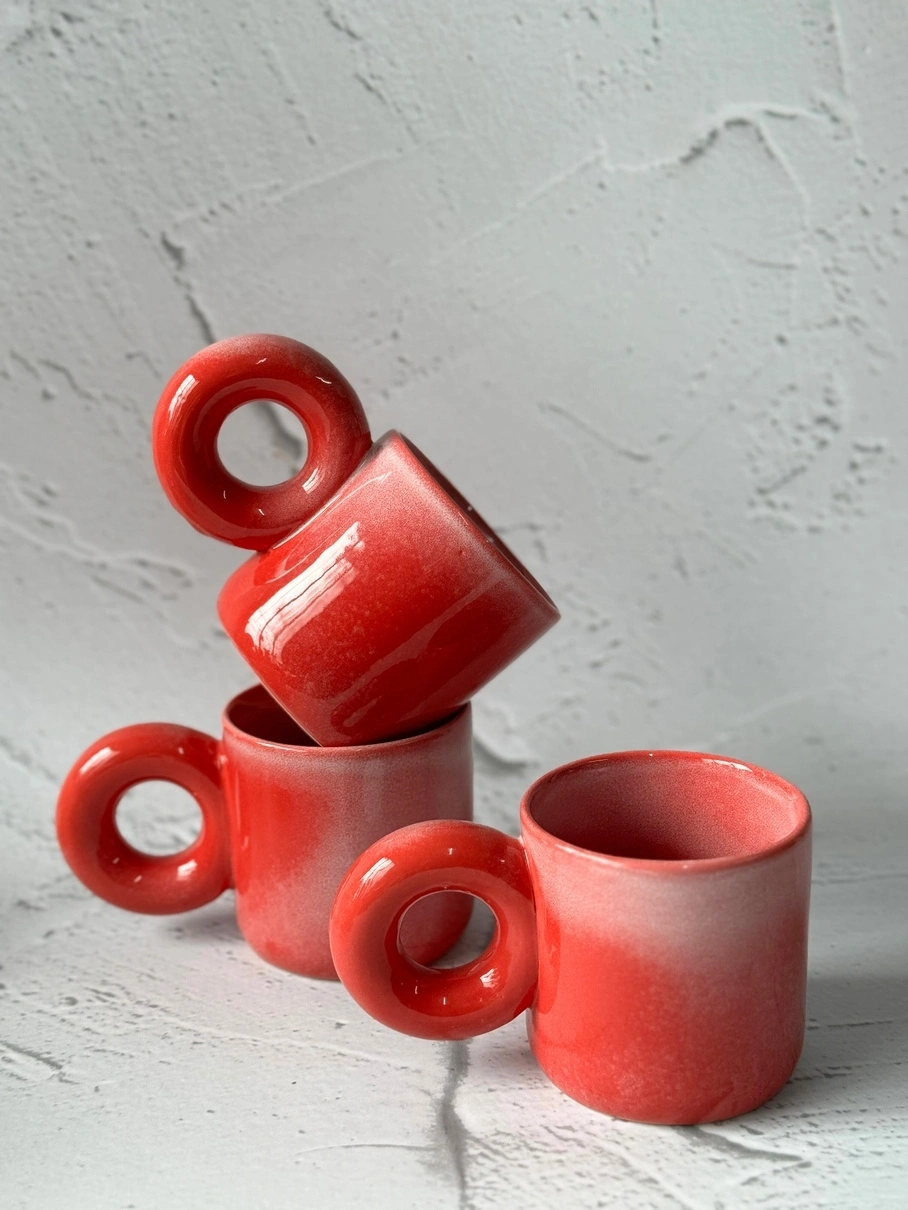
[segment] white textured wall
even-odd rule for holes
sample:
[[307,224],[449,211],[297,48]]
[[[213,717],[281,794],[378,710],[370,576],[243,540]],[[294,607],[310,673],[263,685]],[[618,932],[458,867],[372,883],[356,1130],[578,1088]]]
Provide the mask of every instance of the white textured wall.
[[[147,0],[1,0],[0,11],[0,546],[2,556],[0,740],[4,941],[21,962],[42,936],[82,929],[72,979],[85,978],[107,928],[166,962],[171,935],[87,901],[56,855],[51,824],[55,787],[76,753],[107,728],[152,716],[214,729],[221,704],[249,679],[215,622],[214,596],[241,554],[197,535],[168,507],[151,468],[148,429],[159,388],[182,360],[207,341],[252,329],[288,333],[326,352],[359,390],[376,433],[399,426],[437,461],[539,575],[563,610],[563,622],[476,703],[480,813],[510,828],[521,789],[548,766],[585,753],[629,746],[701,746],[765,763],[802,784],[818,813],[818,875],[872,890],[880,870],[905,901],[908,651],[906,334],[908,330],[908,11],[902,0],[639,0],[635,3],[505,2]],[[835,898],[815,950],[857,1020],[867,1007],[848,992],[848,972],[879,944],[877,1018],[904,1016],[908,956],[887,908],[859,933],[866,901]],[[425,1105],[438,1104],[442,1156],[431,1179],[467,1203],[487,1152],[471,1154],[452,1099],[467,1062],[458,1050],[447,1073],[425,1075]],[[279,467],[292,462],[295,445],[260,411],[246,427]],[[184,835],[190,813],[171,795],[156,838]],[[382,1034],[380,1045],[409,1065],[435,1051]],[[22,995],[53,1000],[45,969],[32,958]],[[60,1095],[35,1121],[77,1121],[81,1103]],[[43,1202],[17,1168],[22,1205]],[[855,953],[832,955],[847,921]],[[701,1180],[687,1203],[714,1205]],[[48,1146],[36,1125],[22,1148]],[[807,1173],[798,1197],[821,1197]],[[305,993],[282,982],[286,1005]],[[868,1085],[851,1105],[880,1098]]]

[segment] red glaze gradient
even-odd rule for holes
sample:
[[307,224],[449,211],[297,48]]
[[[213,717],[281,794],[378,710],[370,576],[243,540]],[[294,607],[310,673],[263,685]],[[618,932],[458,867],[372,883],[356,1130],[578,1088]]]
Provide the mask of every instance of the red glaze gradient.
[[[158,403],[152,434],[156,469],[170,501],[199,531],[259,551],[228,579],[217,604],[226,631],[267,689],[317,743],[354,746],[411,733],[449,715],[553,625],[560,615],[548,595],[461,495],[413,445],[392,431],[373,446],[357,395],[334,367],[312,349],[283,337],[260,335],[226,340],[202,350],[175,373]],[[303,469],[288,483],[260,488],[241,483],[223,467],[216,450],[218,430],[233,409],[263,397],[285,404],[302,420],[309,438],[309,455]]]
[[270,551],[248,560],[228,579],[217,604],[223,626],[258,677],[296,720],[321,744],[342,746],[411,732],[449,714],[552,626],[560,615],[548,596],[462,497],[409,442],[393,431],[380,440],[333,498],[301,528]]
[[[420,820],[470,820],[472,813],[471,717],[468,705],[434,728],[405,739],[367,746],[326,749],[314,744],[259,685],[233,699],[224,712],[222,742],[191,729],[170,724],[142,724],[123,728],[98,740],[76,762],[60,790],[56,821],[59,844],[73,871],[92,892],[121,908],[151,914],[168,914],[200,907],[234,885],[238,924],[249,944],[267,961],[299,974],[336,979],[328,941],[328,918],[337,887],[352,860],[385,833]],[[114,821],[117,803],[128,788],[146,779],[169,779],[192,793],[203,813],[200,837],[182,853],[160,857],[137,852],[121,836]],[[404,924],[404,943],[419,962],[430,962],[444,953],[462,932],[470,913],[471,902],[463,896],[440,895],[421,903]]]
[[[153,454],[158,477],[173,506],[200,532],[244,548],[264,550],[292,531],[320,507],[342,484],[371,446],[368,423],[356,393],[332,363],[316,351],[290,338],[263,334],[230,338],[202,349],[176,371],[162,393],[153,420]],[[232,411],[254,400],[270,400],[287,406],[305,427],[309,445],[307,460],[297,475],[284,483],[255,487],[240,481],[225,468],[217,452],[217,434]]]
[[[768,771],[725,758],[687,752],[632,752],[594,757],[551,771],[529,788],[521,805],[522,844],[480,825],[435,822],[410,826],[377,842],[354,863],[338,891],[330,926],[332,952],[340,978],[363,1008],[391,1028],[426,1038],[464,1038],[496,1028],[531,1004],[527,1031],[538,1063],[557,1086],[583,1104],[626,1120],[677,1125],[721,1120],[753,1110],[783,1087],[798,1060],[804,1033],[810,862],[810,810],[801,792]],[[497,932],[485,954],[457,970],[427,971],[402,953],[397,937],[402,912],[420,896],[440,888],[467,891],[487,901],[497,918]]]

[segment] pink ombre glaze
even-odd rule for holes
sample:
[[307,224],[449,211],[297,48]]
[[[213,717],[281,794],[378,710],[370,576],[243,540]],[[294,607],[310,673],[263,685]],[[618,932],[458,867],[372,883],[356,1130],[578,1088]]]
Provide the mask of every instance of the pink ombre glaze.
[[[156,470],[171,502],[198,530],[258,552],[227,580],[217,605],[225,630],[266,688],[320,745],[356,745],[411,733],[451,714],[554,624],[560,615],[547,594],[463,497],[410,442],[393,431],[372,445],[360,401],[335,367],[312,349],[282,337],[262,335],[233,338],[202,350],[177,371],[161,396],[154,419],[153,444]],[[301,472],[286,483],[259,489],[230,476],[217,455],[218,430],[231,411],[252,399],[272,398],[293,410],[307,429],[310,451]]]
[[[301,975],[336,978],[328,941],[328,920],[335,892],[348,866],[363,850],[386,833],[416,821],[472,818],[471,722],[469,705],[437,726],[406,739],[366,746],[329,749],[316,746],[259,686],[234,698],[224,711],[222,741],[173,724],[142,724],[113,732],[94,743],[73,766],[62,787],[57,808],[57,833],[62,852],[76,875],[97,895],[126,910],[163,915],[203,906],[234,885],[238,924],[248,943],[267,961]],[[129,787],[149,778],[171,780],[193,794],[203,811],[203,831],[184,852],[162,857],[139,853],[121,838],[115,822],[116,803]],[[404,924],[405,945],[418,961],[430,962],[449,949],[465,927],[471,904],[462,896],[442,894],[418,906]]]
[[283,706],[319,743],[337,745],[408,733],[448,714],[463,703],[558,620],[558,611],[540,586],[455,490],[409,442],[393,431],[381,439],[328,503],[289,538],[243,564],[228,580],[217,603],[221,621],[242,655]]
[[[331,945],[340,978],[363,1007],[389,1026],[423,1037],[468,1037],[497,1027],[527,1007],[530,1045],[545,1073],[567,1094],[597,1110],[641,1122],[680,1124],[713,1121],[751,1111],[781,1088],[794,1068],[803,1042],[810,868],[810,811],[800,791],[769,772],[728,758],[681,752],[630,752],[589,758],[547,773],[528,790],[521,805],[522,843],[480,825],[434,823],[414,826],[383,839],[358,859],[341,886],[332,915]],[[396,928],[402,912],[415,898],[442,885],[484,897],[497,915],[498,931],[485,955],[458,971],[423,971],[399,950]]]

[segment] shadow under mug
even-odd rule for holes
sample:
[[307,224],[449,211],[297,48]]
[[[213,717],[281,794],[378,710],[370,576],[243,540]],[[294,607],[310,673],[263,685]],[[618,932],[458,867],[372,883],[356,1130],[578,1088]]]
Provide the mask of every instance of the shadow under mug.
[[[199,531],[259,551],[228,578],[217,603],[223,627],[259,679],[312,738],[324,745],[362,744],[409,733],[449,715],[559,620],[558,610],[540,585],[463,497],[417,448],[395,431],[372,445],[365,416],[352,388],[326,358],[296,341],[260,334],[223,341],[202,350],[177,371],[161,396],[154,419],[153,444],[156,470],[170,501]],[[293,479],[271,487],[253,487],[231,476],[217,456],[217,436],[229,412],[255,399],[271,399],[290,409],[304,425],[310,442],[305,465]]]
[[[765,770],[732,759],[695,753],[640,751],[592,757],[555,769],[530,786],[521,803],[521,841],[477,824],[438,822],[413,825],[378,841],[353,864],[337,894],[330,925],[332,954],[342,982],[365,1010],[391,1028],[430,1039],[468,1038],[498,1027],[527,1008],[530,1045],[542,1069],[562,1091],[589,1107],[632,1121],[678,1125],[715,1121],[745,1113],[772,1097],[788,1080],[802,1049],[805,1020],[806,956],[810,877],[810,809],[801,791]],[[404,952],[398,940],[401,917],[422,896],[442,890],[459,890],[485,900],[497,919],[496,933],[483,955],[454,970],[427,970]]]
[[[316,746],[259,685],[235,697],[224,710],[222,741],[181,725],[153,723],[124,727],[97,740],[77,761],[61,786],[55,823],[62,852],[74,873],[91,891],[120,908],[148,914],[171,914],[200,907],[234,886],[238,924],[246,940],[263,959],[297,974],[336,979],[328,941],[329,914],[338,885],[353,859],[385,833],[417,821],[441,818],[464,821],[472,817],[471,714],[468,705],[437,726],[405,739],[366,746],[329,749]],[[172,781],[194,795],[203,816],[199,837],[182,852],[159,857],[137,851],[120,835],[115,817],[118,800],[133,785],[150,779]],[[471,904],[466,896],[443,894],[420,903],[404,924],[404,943],[417,961],[430,963],[451,948],[469,920]]]

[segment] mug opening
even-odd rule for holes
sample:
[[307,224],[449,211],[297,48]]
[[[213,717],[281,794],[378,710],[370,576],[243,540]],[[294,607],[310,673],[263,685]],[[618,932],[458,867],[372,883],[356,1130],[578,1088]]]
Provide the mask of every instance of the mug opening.
[[230,700],[224,712],[224,721],[238,732],[257,740],[282,746],[315,748],[327,755],[341,753],[350,754],[363,747],[371,748],[379,746],[400,745],[419,741],[451,725],[469,709],[469,704],[460,706],[457,710],[441,719],[409,732],[365,745],[345,745],[337,747],[319,745],[286,711],[264,686],[259,683]]
[[317,747],[316,743],[292,718],[268,692],[263,686],[257,685],[235,697],[226,708],[225,717],[236,729],[258,740],[288,746],[298,746]]
[[575,848],[610,857],[656,862],[741,861],[785,847],[803,833],[809,823],[809,806],[801,791],[774,774],[730,758],[699,753],[639,751],[596,756],[561,767],[543,776],[525,793],[522,815],[544,833]]

